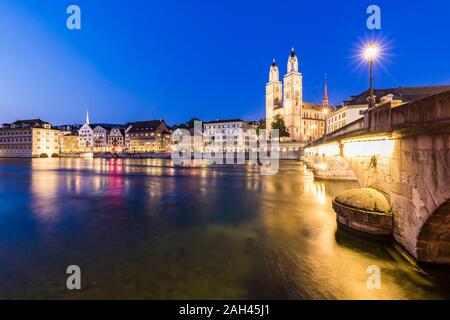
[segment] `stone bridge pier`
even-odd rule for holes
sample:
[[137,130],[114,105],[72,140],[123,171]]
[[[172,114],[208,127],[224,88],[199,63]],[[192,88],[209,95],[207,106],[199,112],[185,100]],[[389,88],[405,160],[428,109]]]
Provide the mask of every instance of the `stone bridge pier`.
[[343,130],[343,134],[326,137],[305,149],[304,160],[313,170],[316,177],[324,179],[357,180],[361,187],[371,187],[383,193],[390,203],[393,210],[394,227],[393,236],[405,249],[419,261],[433,263],[450,264],[450,91],[417,102],[394,107],[389,103],[370,110],[361,121],[360,128],[352,131]]

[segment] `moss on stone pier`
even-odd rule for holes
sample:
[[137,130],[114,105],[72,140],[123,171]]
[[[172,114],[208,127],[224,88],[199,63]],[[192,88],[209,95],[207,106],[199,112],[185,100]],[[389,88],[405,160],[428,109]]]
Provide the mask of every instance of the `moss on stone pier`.
[[357,189],[349,190],[341,194],[337,197],[335,201],[339,204],[354,208],[361,210],[377,212],[384,213],[386,214],[391,213],[391,207],[385,196],[380,192],[374,189],[367,188],[365,189]]

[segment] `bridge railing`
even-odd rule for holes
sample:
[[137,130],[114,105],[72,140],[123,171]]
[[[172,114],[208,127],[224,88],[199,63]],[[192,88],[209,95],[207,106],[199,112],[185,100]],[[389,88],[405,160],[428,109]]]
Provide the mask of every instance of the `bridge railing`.
[[439,130],[439,131],[446,130],[450,131],[450,90],[418,101],[400,105],[390,103],[386,103],[369,110],[365,113],[363,118],[357,120],[311,143],[310,146],[318,145],[350,137],[374,133],[400,131],[407,131],[415,133],[422,131]]
[[340,128],[311,143],[311,145],[323,144],[324,143],[331,141],[337,140],[340,138],[354,135],[358,135],[364,133],[364,118],[361,118]]

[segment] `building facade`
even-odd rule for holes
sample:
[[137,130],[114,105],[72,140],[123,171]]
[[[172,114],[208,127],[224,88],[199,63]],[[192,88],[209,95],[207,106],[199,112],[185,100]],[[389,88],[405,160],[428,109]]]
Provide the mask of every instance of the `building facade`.
[[108,148],[108,140],[109,130],[103,126],[99,125],[95,125],[93,129],[93,142],[94,152],[106,152]]
[[60,131],[52,128],[51,124],[48,123],[39,119],[35,119],[31,120],[20,120],[10,124],[3,124],[0,130],[0,157],[17,157],[21,158],[40,157],[44,158],[53,157],[58,157],[60,153]]
[[[326,133],[329,134],[364,117],[364,113],[368,110],[368,100],[370,93],[368,89],[362,93],[355,96],[351,96],[349,100],[343,102],[342,105],[333,112],[328,114],[326,121]],[[376,106],[377,106],[387,103],[391,103],[392,106],[398,106],[407,103],[424,99],[424,98],[450,90],[450,86],[425,86],[423,87],[403,87],[383,89],[375,89],[374,92],[376,99]]]
[[79,138],[79,145],[80,149],[87,151],[92,151],[92,150],[94,146],[94,133],[93,128],[90,126],[89,115],[87,112],[85,122],[81,127],[78,132]]
[[328,108],[328,97],[324,96],[324,105],[303,102],[303,79],[302,75],[299,71],[299,64],[297,56],[293,48],[287,62],[287,74],[284,76],[283,83],[280,82],[279,68],[274,59],[270,68],[269,75],[269,81],[266,86],[266,128],[270,130],[275,117],[280,116],[284,121],[285,125],[291,137],[282,139],[283,142],[290,142],[305,143],[312,137],[315,139],[321,137],[325,132],[325,116],[322,109]]
[[284,83],[282,84],[279,79],[279,71],[278,66],[274,60],[271,66],[269,76],[269,82],[266,86],[266,128],[271,128],[274,117],[278,115],[282,117],[290,134],[289,141],[302,141],[302,130],[301,113],[303,101],[302,92],[302,75],[299,71],[298,62],[298,58],[293,48],[288,60],[287,67],[287,73],[284,77]]
[[127,151],[133,153],[153,153],[166,152],[171,150],[171,137],[172,129],[166,124],[164,120],[152,120],[150,121],[141,121],[128,124],[128,127],[125,132],[126,136]]
[[81,151],[80,148],[79,138],[78,134],[75,134],[68,132],[64,133],[62,133],[60,145],[61,149],[61,153],[70,154],[78,153]]
[[364,114],[368,108],[368,105],[349,105],[347,106],[343,106],[339,108],[328,116],[326,120],[326,130],[327,134],[331,133],[355,121],[364,117]]
[[125,132],[123,128],[115,127],[110,130],[110,132],[108,136],[108,146],[110,151],[113,152],[121,152],[124,150],[125,146]]
[[89,116],[87,113],[85,122],[78,131],[78,140],[80,152],[91,152],[95,153],[116,152],[122,152],[125,148],[125,126],[118,124],[90,124],[89,120]]
[[[256,131],[248,122],[238,119],[234,119],[230,120],[219,120],[203,123],[204,137],[204,147],[206,151],[214,151],[214,148],[229,151],[244,151],[248,150],[252,142],[256,142]],[[250,133],[248,130],[254,130]]]
[[303,142],[309,143],[318,139],[324,136],[326,128],[325,125],[325,120],[328,112],[328,108],[324,108],[324,105],[318,104],[314,104],[305,102],[303,105],[301,118],[303,123],[302,122],[303,134]]

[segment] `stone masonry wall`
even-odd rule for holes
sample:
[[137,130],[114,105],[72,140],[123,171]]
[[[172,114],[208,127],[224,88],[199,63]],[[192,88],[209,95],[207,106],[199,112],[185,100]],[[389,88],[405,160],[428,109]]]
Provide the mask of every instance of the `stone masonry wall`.
[[[450,250],[441,248],[450,248],[450,243],[432,245],[429,234],[442,232],[450,230],[438,225],[429,227],[428,223],[441,223],[450,224],[450,212],[443,212],[442,205],[450,200],[450,91],[421,101],[396,107],[387,105],[371,110],[365,117],[365,135],[338,141],[342,156],[356,175],[361,187],[373,187],[386,195],[394,211],[394,238],[418,260],[429,262],[440,254],[449,255],[440,261],[450,261]],[[371,137],[375,137],[374,141],[366,141],[363,149],[351,148],[352,142]],[[322,156],[320,161],[325,163],[335,156]],[[449,235],[436,235],[434,239],[445,238],[450,242]],[[441,207],[438,219],[429,219]],[[377,135],[382,141],[384,136],[385,142],[376,142]],[[421,235],[425,228],[426,242]],[[318,156],[309,156],[311,162]],[[440,250],[440,252],[426,252],[431,250]],[[333,172],[327,173],[332,176]]]

